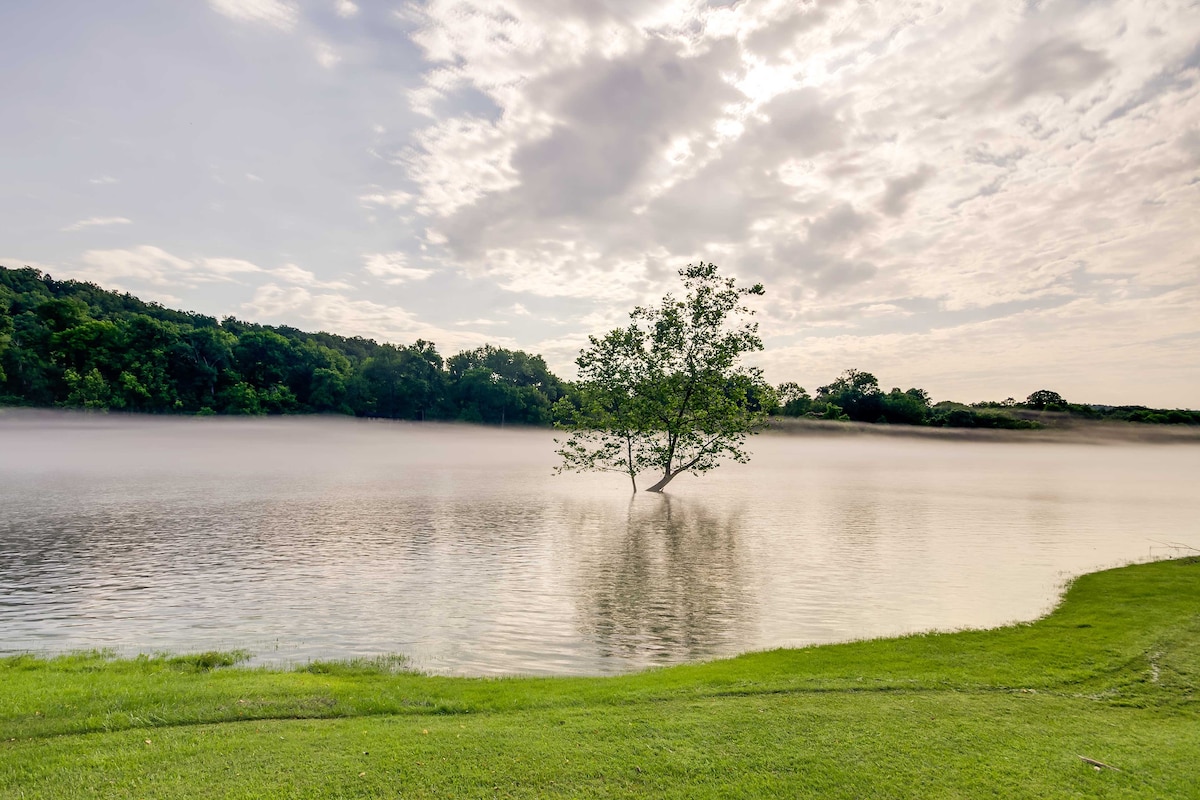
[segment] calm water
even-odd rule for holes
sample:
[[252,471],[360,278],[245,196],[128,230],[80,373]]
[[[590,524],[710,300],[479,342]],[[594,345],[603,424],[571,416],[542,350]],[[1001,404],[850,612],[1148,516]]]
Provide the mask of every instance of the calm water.
[[750,465],[728,465],[705,477],[676,479],[668,496],[631,495],[621,475],[554,476],[553,434],[547,432],[302,418],[265,420],[157,419],[8,413],[0,416],[0,652],[112,647],[123,653],[247,647],[264,663],[401,652],[424,670],[460,674],[539,673],[604,674],[766,648],[1030,619],[1049,609],[1067,577],[1119,563],[1181,554],[1176,542],[1200,548],[1200,445],[1000,443],[861,436],[758,436]]

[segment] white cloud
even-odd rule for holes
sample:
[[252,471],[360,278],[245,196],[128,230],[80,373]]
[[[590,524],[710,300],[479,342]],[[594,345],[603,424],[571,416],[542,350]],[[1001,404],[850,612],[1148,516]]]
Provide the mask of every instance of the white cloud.
[[348,336],[358,336],[396,343],[408,343],[420,338],[435,342],[442,353],[452,353],[457,350],[489,343],[512,347],[512,340],[465,331],[444,329],[424,323],[407,309],[366,300],[353,300],[339,294],[317,294],[303,287],[284,287],[271,283],[258,288],[250,301],[243,304],[241,309],[254,319],[312,329],[324,330]]
[[410,193],[400,190],[396,190],[391,192],[381,191],[360,195],[359,200],[365,207],[386,207],[396,210],[409,205],[414,198]]
[[356,16],[359,11],[359,7],[351,0],[336,0],[335,6],[336,12],[341,18],[350,18]]
[[156,246],[143,245],[128,249],[100,250],[88,250],[82,256],[83,268],[66,268],[73,275],[102,284],[116,283],[120,279],[129,278],[157,286],[181,283],[195,267],[191,262],[177,257]]
[[244,177],[249,181],[259,183],[263,182],[263,178],[253,173],[247,172]]
[[329,44],[322,42],[317,42],[315,45],[316,58],[319,64],[326,69],[331,69],[337,65],[341,60],[340,55]]
[[240,22],[264,23],[289,32],[296,24],[299,15],[295,6],[282,0],[209,0],[210,7],[223,15]]
[[119,182],[118,179],[109,175],[102,175],[89,179],[88,183],[95,185],[101,185],[114,184]]
[[134,248],[86,251],[81,258],[82,266],[65,266],[58,269],[76,277],[106,285],[114,285],[131,280],[155,287],[170,286],[192,290],[203,284],[236,284],[260,276],[302,287],[332,290],[351,290],[350,284],[340,281],[322,281],[312,272],[291,263],[275,268],[267,269],[247,260],[227,257],[185,258],[174,255],[156,246],[142,245]]
[[340,281],[320,281],[313,272],[301,268],[294,264],[289,263],[281,267],[269,270],[269,274],[279,279],[292,284],[306,287],[339,290],[349,290],[353,288],[350,284]]
[[368,273],[383,280],[384,283],[397,284],[413,281],[423,280],[433,274],[432,270],[407,266],[407,258],[405,254],[400,252],[389,253],[380,253],[364,254],[365,267]]
[[91,227],[99,227],[117,225],[127,225],[132,223],[132,220],[124,217],[92,217],[86,219],[80,220],[60,229],[65,232],[72,232],[81,230]]
[[205,270],[220,276],[227,276],[242,273],[259,273],[264,272],[262,268],[250,262],[244,260],[231,258],[204,258],[200,262],[201,267]]

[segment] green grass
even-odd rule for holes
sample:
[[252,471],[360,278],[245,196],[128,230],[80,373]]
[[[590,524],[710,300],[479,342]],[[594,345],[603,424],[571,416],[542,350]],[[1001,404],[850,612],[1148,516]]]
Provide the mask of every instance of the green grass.
[[[44,660],[28,656],[0,659],[0,797],[704,797],[1077,797],[1200,798],[1200,558],[1125,567],[1082,577],[1072,585],[1058,609],[1040,621],[993,630],[916,636],[764,653],[607,679],[457,679],[404,673],[396,659],[314,664],[292,672],[229,668],[242,653],[115,660],[100,652]],[[1118,768],[1096,770],[1081,755]]]

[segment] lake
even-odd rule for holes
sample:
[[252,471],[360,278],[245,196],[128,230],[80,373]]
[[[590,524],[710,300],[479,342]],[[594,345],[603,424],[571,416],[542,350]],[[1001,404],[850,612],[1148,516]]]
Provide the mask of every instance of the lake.
[[764,434],[751,439],[752,462],[676,479],[664,495],[630,495],[627,478],[618,474],[554,475],[553,431],[321,418],[232,419],[158,418],[8,411],[0,414],[0,653],[110,648],[120,653],[248,648],[258,663],[289,664],[308,660],[402,653],[418,669],[447,674],[610,674],[755,650],[1033,619],[1050,609],[1070,576],[1131,561],[1180,555],[1200,545],[1200,445],[953,439],[931,436]]

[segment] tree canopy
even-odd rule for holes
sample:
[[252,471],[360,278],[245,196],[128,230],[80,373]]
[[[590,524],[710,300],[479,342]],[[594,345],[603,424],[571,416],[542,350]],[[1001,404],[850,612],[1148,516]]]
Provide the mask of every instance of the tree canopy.
[[552,405],[564,394],[564,383],[550,373],[541,357],[489,345],[444,359],[430,341],[398,345],[325,333],[308,333],[286,326],[268,326],[172,310],[87,283],[55,280],[35,269],[0,269],[0,403],[159,413],[228,414],[336,413],[410,420],[443,419],[501,423],[548,424]]
[[765,425],[768,410],[775,405],[773,389],[764,381],[760,370],[741,364],[742,355],[763,348],[756,324],[744,319],[754,312],[743,303],[746,296],[763,294],[761,283],[740,289],[733,279],[721,277],[715,265],[702,263],[679,270],[686,294],[680,299],[668,294],[657,306],[634,308],[628,326],[588,340],[590,344],[577,358],[579,407],[560,405],[561,425],[572,433],[556,452],[563,458],[559,470],[619,471],[628,475],[635,492],[637,475],[650,468],[660,475],[648,491],[659,492],[682,472],[706,473],[724,460],[748,461],[745,438]]

